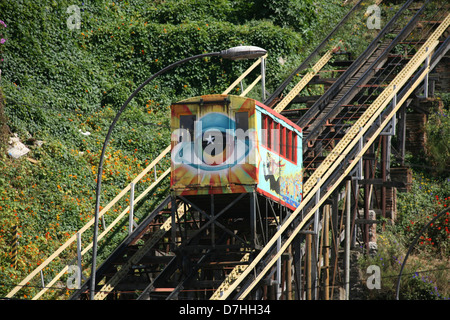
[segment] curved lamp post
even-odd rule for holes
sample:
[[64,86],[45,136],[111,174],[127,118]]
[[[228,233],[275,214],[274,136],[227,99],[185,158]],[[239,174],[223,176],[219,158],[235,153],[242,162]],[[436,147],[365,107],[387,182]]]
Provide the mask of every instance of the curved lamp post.
[[95,291],[96,260],[97,252],[98,224],[100,203],[101,181],[103,170],[103,164],[105,152],[113,129],[124,110],[133,98],[151,81],[155,78],[163,74],[177,66],[186,62],[200,58],[212,56],[218,56],[226,59],[235,60],[239,60],[257,58],[265,55],[267,51],[259,47],[253,46],[238,46],[217,52],[206,53],[193,56],[180,60],[162,69],[150,77],[145,81],[132,93],[119,110],[109,128],[103,146],[99,164],[97,176],[96,197],[93,244],[92,263],[91,280],[90,297],[92,301],[94,299]]

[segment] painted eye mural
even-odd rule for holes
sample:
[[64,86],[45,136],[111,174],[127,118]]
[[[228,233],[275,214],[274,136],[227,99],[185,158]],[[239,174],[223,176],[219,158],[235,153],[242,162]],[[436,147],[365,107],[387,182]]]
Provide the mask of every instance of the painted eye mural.
[[[175,133],[175,137],[179,142],[174,148],[172,152],[172,159],[174,163],[179,164],[183,163],[197,170],[214,171],[225,170],[245,161],[252,146],[250,138],[251,133],[245,131],[241,128],[237,128],[236,122],[225,114],[215,112],[206,114],[197,121],[193,121],[192,129],[181,126],[180,130]],[[195,119],[195,116],[180,115],[180,123],[186,123]]]
[[171,105],[171,126],[172,130],[171,147],[171,188],[177,194],[185,195],[257,192],[281,202],[294,209],[299,205],[302,197],[302,170],[301,129],[293,123],[268,107],[252,99],[229,95],[208,95],[191,98]]
[[219,100],[219,102],[201,105],[197,104],[184,104],[172,106],[172,186],[175,191],[183,189],[182,194],[222,193],[240,192],[246,192],[248,186],[255,185],[256,173],[256,149],[254,123],[254,104],[242,104],[238,110],[229,107],[230,103],[224,103]]

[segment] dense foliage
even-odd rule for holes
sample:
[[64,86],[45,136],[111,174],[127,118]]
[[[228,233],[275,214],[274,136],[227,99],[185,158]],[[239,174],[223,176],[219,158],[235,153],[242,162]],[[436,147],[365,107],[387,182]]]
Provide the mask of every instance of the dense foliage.
[[[351,1],[344,7],[341,0],[280,0],[258,1],[230,0],[109,0],[87,0],[76,2],[72,0],[2,0],[0,4],[0,129],[0,277],[0,297],[5,294],[92,217],[94,206],[96,172],[102,144],[109,126],[116,112],[132,92],[148,77],[171,63],[193,55],[220,50],[239,45],[256,45],[268,50],[266,86],[271,93],[307,56],[350,8]],[[169,106],[171,102],[200,94],[221,93],[254,61],[230,61],[212,57],[185,64],[156,79],[137,95],[118,123],[107,151],[104,167],[102,205],[108,202],[169,144]],[[361,15],[350,20],[352,27],[344,30],[345,48],[358,55],[376,31],[366,32],[365,17]],[[7,141],[15,133],[31,151],[19,159],[10,158],[6,152]],[[168,183],[162,183],[136,214],[137,221],[167,193]],[[424,219],[413,215],[414,211],[405,206],[397,232],[407,233],[408,221]],[[17,298],[28,298],[38,290],[32,287],[41,285],[40,279],[26,287]],[[126,198],[106,216],[106,224],[113,219],[113,215],[128,205]],[[448,251],[444,240],[441,246],[423,246],[423,251]],[[438,136],[446,117],[428,129]],[[44,273],[46,282],[60,270],[45,268]],[[19,244],[16,264],[11,248],[17,236]],[[127,225],[120,225],[114,233],[126,234]],[[384,20],[396,10],[382,10]],[[108,240],[113,249],[120,238]],[[428,233],[425,237],[435,239],[441,234]],[[110,249],[101,247],[100,255],[106,255]],[[260,99],[257,88],[250,96]],[[448,197],[448,193],[441,192],[438,199]],[[72,260],[73,252],[62,258]],[[254,80],[244,80],[244,87]],[[404,204],[411,203],[405,194]],[[67,293],[64,288],[55,293]],[[160,173],[164,165],[157,167]]]
[[[95,201],[95,180],[100,151],[108,128],[117,110],[134,90],[148,77],[171,63],[196,54],[221,50],[238,45],[255,45],[265,48],[269,53],[267,64],[267,89],[270,93],[284,78],[314,47],[342,16],[348,8],[340,5],[341,1],[256,1],[226,0],[146,1],[142,0],[114,1],[87,0],[78,2],[70,0],[52,1],[7,0],[0,3],[0,46],[2,77],[1,85],[5,100],[0,109],[3,142],[0,160],[0,227],[0,297],[7,292],[92,217]],[[118,123],[107,151],[102,182],[102,205],[106,204],[167,146],[169,139],[168,120],[170,103],[195,95],[222,92],[254,61],[229,61],[212,57],[187,63],[156,79],[142,90],[130,104]],[[13,159],[6,155],[6,142],[15,133],[31,151],[19,159]],[[167,192],[167,182],[157,188],[136,215],[137,220]],[[21,292],[20,298],[27,298],[34,292],[33,285],[40,285],[38,280]],[[117,205],[106,218],[106,224],[115,213],[126,207],[128,199]],[[17,235],[19,243],[16,265],[11,249]],[[44,272],[46,282],[58,271],[47,267]],[[126,232],[127,225],[122,225],[116,232]],[[278,62],[279,56],[285,60],[284,65]],[[102,247],[100,255],[109,251]]]
[[428,142],[428,154],[430,159],[430,163],[437,169],[438,173],[446,173],[450,167],[450,114],[448,106],[450,105],[449,100],[444,100],[444,105],[446,105],[447,109],[436,111],[432,114],[428,120],[426,127],[426,131]]

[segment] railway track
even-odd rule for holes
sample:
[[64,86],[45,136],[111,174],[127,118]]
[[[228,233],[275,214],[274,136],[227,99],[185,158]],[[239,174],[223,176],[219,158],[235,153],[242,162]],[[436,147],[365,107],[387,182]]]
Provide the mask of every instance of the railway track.
[[[273,285],[294,285],[295,299],[302,299],[302,269],[298,263],[306,249],[300,243],[311,234],[318,246],[321,215],[320,210],[333,193],[337,192],[347,177],[354,175],[363,156],[378,137],[388,130],[400,107],[408,104],[413,94],[449,48],[448,27],[450,23],[447,7],[430,10],[435,1],[427,1],[418,6],[407,0],[403,7],[386,25],[357,59],[348,61],[334,61],[338,78],[323,80],[329,88],[320,96],[298,96],[310,81],[320,82],[321,71],[330,61],[336,50],[326,50],[315,66],[295,88],[293,94],[282,94],[297,73],[307,68],[322,52],[331,39],[360,8],[360,0],[307,59],[280,86],[265,102],[283,115],[293,120],[303,128],[304,178],[302,204],[294,211],[260,194],[252,193],[225,196],[198,196],[174,197],[169,194],[100,265],[96,273],[96,299],[206,300],[243,299],[279,299],[282,293],[266,291]],[[87,279],[71,297],[72,300],[88,299],[90,281]],[[281,277],[281,267],[288,261],[294,264],[294,268],[287,267],[285,277]],[[253,215],[254,226],[243,223],[250,211]],[[407,54],[397,55],[399,46],[409,47]],[[19,284],[7,297],[11,297],[21,289]],[[164,157],[170,150],[166,149],[159,157]],[[416,31],[419,26],[421,30],[419,40]],[[299,103],[305,104],[300,109],[294,106]],[[36,269],[33,276],[42,270]]]

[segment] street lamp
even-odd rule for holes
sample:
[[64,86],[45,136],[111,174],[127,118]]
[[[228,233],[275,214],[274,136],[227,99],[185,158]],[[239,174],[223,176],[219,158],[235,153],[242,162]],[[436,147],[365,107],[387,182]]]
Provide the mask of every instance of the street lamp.
[[214,56],[218,56],[226,59],[235,60],[251,59],[260,57],[265,55],[267,51],[261,48],[254,46],[238,46],[217,52],[206,53],[193,56],[180,60],[162,69],[147,79],[132,93],[119,110],[110,126],[104,142],[100,158],[97,176],[96,197],[95,216],[93,242],[91,280],[90,299],[94,300],[95,290],[96,260],[97,252],[98,223],[100,202],[101,180],[103,172],[103,164],[106,148],[110,138],[113,129],[124,110],[133,98],[151,81],[155,78],[163,74],[177,66],[183,63],[200,58]]

